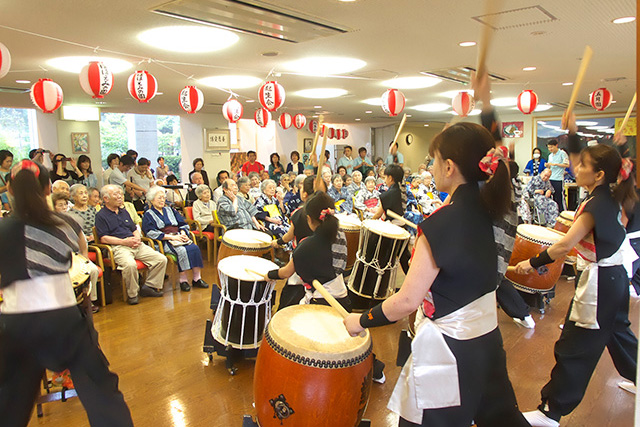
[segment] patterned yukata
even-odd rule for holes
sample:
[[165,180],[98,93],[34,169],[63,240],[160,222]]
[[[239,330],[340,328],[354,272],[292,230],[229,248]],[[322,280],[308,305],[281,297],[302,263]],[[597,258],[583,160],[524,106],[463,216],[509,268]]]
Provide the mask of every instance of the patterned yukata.
[[285,208],[285,215],[290,216],[302,203],[299,193],[292,190],[285,193],[283,201]]
[[344,187],[339,190],[332,186],[327,191],[328,195],[333,198],[336,204],[335,207],[336,213],[352,213],[353,209],[353,202],[351,193]]
[[[279,207],[279,202],[276,197],[269,197],[262,193],[256,199],[254,206],[258,209],[258,213],[255,215],[258,220],[262,220],[269,231],[279,238],[286,234],[290,227],[288,220]],[[279,225],[265,220],[268,217],[281,220],[282,224]]]
[[355,202],[354,207],[362,211],[364,219],[369,219],[373,217],[374,213],[369,212],[366,208],[374,208],[378,206],[380,202],[379,200],[380,194],[374,187],[374,191],[369,191],[365,188],[359,191],[355,198]]
[[543,194],[538,194],[534,192],[537,190],[542,190],[546,193],[549,189],[553,195],[554,189],[550,182],[551,181],[543,181],[540,175],[533,177],[527,185],[526,190],[529,196],[533,199],[536,209],[541,213],[545,220],[545,224],[540,224],[552,227],[555,225],[558,214],[558,206],[553,198],[548,198]]

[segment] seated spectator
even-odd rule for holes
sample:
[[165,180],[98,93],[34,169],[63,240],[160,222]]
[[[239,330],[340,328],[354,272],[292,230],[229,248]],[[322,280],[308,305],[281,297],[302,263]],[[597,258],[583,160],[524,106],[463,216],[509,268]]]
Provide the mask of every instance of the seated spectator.
[[89,205],[89,194],[87,188],[82,184],[74,184],[70,189],[70,198],[73,203],[72,207],[67,212],[74,217],[81,226],[84,234],[88,242],[93,242],[94,238],[93,233],[93,228],[95,225],[95,219],[97,212],[95,207]]
[[[185,292],[191,291],[191,286],[199,288],[206,288],[210,286],[201,278],[201,270],[203,266],[202,256],[199,247],[191,241],[189,227],[182,216],[174,209],[165,205],[166,196],[163,187],[156,186],[147,192],[147,201],[150,206],[143,216],[142,229],[149,238],[161,241],[165,253],[170,253],[176,256],[179,273],[180,289]],[[187,274],[191,269],[193,277],[190,287]]]
[[368,176],[365,180],[365,188],[359,191],[355,197],[354,207],[362,211],[364,219],[371,219],[377,211],[379,203],[380,194],[376,188],[376,179],[372,176]]
[[128,180],[143,189],[143,191],[138,190],[134,190],[132,194],[132,201],[137,211],[141,211],[145,210],[145,205],[144,201],[146,192],[152,187],[156,185],[152,174],[150,170],[150,161],[142,156],[138,161],[137,166],[133,167],[127,174]]
[[242,174],[245,176],[249,176],[251,172],[255,172],[259,174],[264,170],[264,166],[259,162],[257,160],[257,155],[255,151],[251,150],[247,152],[248,161],[243,164],[241,168]]
[[352,197],[348,190],[343,186],[343,178],[338,174],[334,174],[332,180],[332,186],[328,189],[327,194],[332,197],[335,202],[335,209],[336,213],[352,213],[353,209],[353,204]]
[[216,183],[217,187],[215,189],[212,194],[212,200],[216,203],[223,193],[222,184],[226,179],[229,179],[229,175],[228,171],[224,170],[220,170],[217,175],[216,178]]
[[266,181],[264,180],[270,179],[269,176],[268,171],[266,170],[264,170],[260,172],[260,177],[261,181]]
[[215,219],[213,217],[213,212],[216,208],[215,204],[211,199],[211,191],[209,187],[203,184],[196,186],[195,192],[198,199],[193,204],[193,214],[194,220],[201,224],[203,231],[212,232],[214,231],[211,225],[215,223]]
[[257,219],[264,221],[265,225],[270,232],[277,237],[282,237],[289,230],[289,224],[284,212],[285,211],[283,204],[275,197],[276,189],[276,185],[273,180],[267,179],[261,183],[261,188],[262,192],[255,202],[256,209],[258,207]]
[[218,201],[217,210],[219,221],[228,229],[253,229],[266,231],[265,227],[258,222],[255,216],[259,210],[245,198],[238,195],[239,191],[238,186],[232,179],[227,179],[222,183],[223,195]]
[[343,179],[344,181],[344,175],[345,177],[347,175],[347,171],[345,167],[343,166],[339,166],[337,167],[337,171],[336,173],[340,175]]
[[69,208],[69,198],[68,194],[59,192],[57,193],[52,193],[51,198],[53,206],[55,212],[62,213],[66,213]]
[[332,175],[331,170],[327,168],[326,168],[322,170],[322,179],[327,189],[331,188]]
[[[181,188],[170,188],[166,190],[166,202],[169,206],[174,208],[181,209],[185,204],[185,190]],[[171,174],[166,177],[166,184],[169,186],[178,186],[179,184],[178,180],[176,176]]]
[[361,172],[357,170],[354,170],[353,174],[351,175],[352,181],[351,183],[347,185],[348,190],[352,193],[351,194],[355,196],[360,190],[365,188],[365,185],[363,181],[363,176]]
[[96,212],[97,213],[101,208],[101,204],[100,191],[96,188],[89,188],[88,191],[88,203],[87,201],[88,206],[91,206],[95,208]]
[[240,176],[237,181],[238,191],[238,195],[249,201],[252,205],[256,200],[250,195],[251,183],[249,177],[245,176]]
[[302,162],[300,162],[300,155],[298,151],[292,151],[290,155],[291,160],[288,164],[286,170],[286,172],[294,172],[296,175],[303,174],[304,170],[304,166]]
[[272,153],[270,156],[270,161],[268,173],[270,179],[274,180],[276,183],[280,181],[280,178],[285,172],[284,168],[280,162],[280,157],[278,153]]
[[353,185],[353,180],[351,176],[351,175],[346,174],[343,178],[343,187],[353,196],[352,188],[353,189],[354,188]]
[[77,161],[77,165],[80,172],[80,177],[78,182],[86,186],[84,187],[98,187],[98,181],[96,176],[92,170],[91,160],[88,156],[84,155],[80,155]]
[[10,210],[9,196],[9,192],[7,190],[7,183],[9,179],[10,175],[11,167],[13,163],[14,156],[10,151],[6,150],[0,150],[0,207],[5,210]]
[[125,192],[132,194],[132,193],[143,194],[147,191],[144,188],[135,183],[131,182],[127,177],[128,172],[135,166],[135,161],[130,155],[125,155],[120,158],[119,163],[109,176],[108,184],[115,185],[121,187],[124,195]]
[[442,204],[439,198],[431,192],[429,190],[423,183],[421,175],[417,175],[412,178],[410,185],[410,190],[414,197],[417,203],[422,209],[423,215],[429,215]]
[[279,184],[277,188],[282,190],[284,195],[285,194],[291,190],[291,186],[290,185],[291,181],[289,175],[287,174],[283,174],[280,178]]
[[161,156],[157,158],[157,163],[158,165],[155,171],[155,175],[156,179],[159,179],[165,182],[167,177],[172,174],[170,170],[169,169],[168,165],[165,164],[165,159]]
[[527,185],[525,189],[528,196],[533,199],[534,204],[536,208],[541,215],[541,221],[545,222],[539,225],[551,227],[554,226],[559,213],[559,209],[557,204],[553,198],[554,189],[549,180],[551,176],[551,170],[548,167],[539,174],[533,177]]
[[[67,209],[63,212],[65,212],[72,207],[72,203],[69,202],[70,198],[70,188],[66,181],[58,180],[52,184],[51,189],[51,193],[52,201],[53,203],[53,195],[59,193],[64,195],[67,201]],[[59,196],[56,200],[60,200]]]
[[[76,164],[74,160],[61,153],[57,153],[52,159],[53,169],[50,175],[51,181],[53,183],[59,180],[65,181],[69,185],[71,185],[80,179],[81,173]],[[71,164],[73,170],[67,169],[67,161]]]
[[419,166],[418,164],[417,175],[421,175],[422,173],[427,171],[427,165],[425,164],[420,164]]
[[376,181],[376,187],[380,193],[385,193],[388,189],[388,187],[386,183],[386,179],[387,175],[385,174],[386,168],[387,167],[383,166],[379,168],[378,173],[378,177]]
[[[127,289],[127,301],[130,305],[139,304],[138,294],[144,297],[161,297],[167,261],[166,257],[142,243],[140,233],[127,211],[121,208],[123,204],[123,193],[121,188],[115,185],[106,185],[101,190],[104,207],[96,215],[96,231],[101,243],[111,245],[115,262],[122,271],[122,278]],[[146,282],[141,288],[138,284],[139,275],[137,268],[136,259],[148,266],[148,274]]]
[[137,162],[138,154],[138,152],[132,149],[129,149],[125,154],[131,157],[134,161],[134,163]]
[[196,158],[193,162],[194,169],[188,174],[190,182],[194,184],[199,184],[194,181],[193,175],[196,173],[200,174],[205,185],[210,186],[210,183],[207,172],[203,169],[204,165],[204,162],[202,158]]
[[105,184],[109,183],[109,178],[114,169],[117,168],[120,163],[120,157],[118,154],[112,153],[108,155],[107,160],[107,168],[103,173],[103,180]]
[[301,174],[296,177],[293,183],[294,184],[290,186],[290,190],[285,194],[283,201],[285,208],[290,216],[302,203],[300,191],[304,182],[305,175]]
[[403,168],[404,174],[403,179],[403,183],[408,184],[409,184],[408,180],[411,175],[411,169],[407,167],[405,167]]
[[209,186],[205,183],[201,173],[200,172],[196,172],[191,175],[191,180],[194,185],[188,192],[186,198],[186,205],[192,205],[199,198],[196,193],[197,187],[201,185],[205,185],[211,194],[213,194],[213,192]]
[[314,171],[313,166],[309,165],[310,166],[305,166],[303,173],[306,176],[312,176],[314,175]]
[[260,189],[261,180],[258,172],[252,172],[247,176],[250,180],[250,186],[249,195],[254,199],[254,203],[257,198],[263,193]]

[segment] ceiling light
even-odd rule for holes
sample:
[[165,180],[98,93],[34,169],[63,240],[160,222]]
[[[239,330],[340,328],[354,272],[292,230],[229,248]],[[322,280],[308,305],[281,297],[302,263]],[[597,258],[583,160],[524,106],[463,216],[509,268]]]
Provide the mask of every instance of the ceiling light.
[[361,119],[359,118],[355,118],[355,121],[361,121]]
[[429,124],[424,124],[424,127],[429,127]]
[[406,118],[409,118],[413,116],[410,114],[405,115],[408,117]]
[[434,86],[443,81],[438,78],[426,76],[418,76],[414,77],[403,77],[387,80],[381,83],[385,86],[400,89],[415,89],[426,88]]
[[357,70],[365,66],[366,62],[355,58],[341,57],[310,57],[284,63],[284,67],[291,71],[307,75],[317,76],[341,74]]
[[455,90],[439,93],[440,96],[452,99],[459,93],[462,91],[467,92],[472,96],[474,95],[474,90],[470,89],[471,90]]
[[323,107],[319,105],[317,105],[312,108],[316,109],[320,109]]
[[617,103],[617,101],[616,100],[612,100],[611,103],[614,104],[612,103]]
[[367,114],[372,114],[372,111],[370,110],[368,110],[364,112]]
[[535,109],[534,111],[536,112],[540,112],[549,110],[549,109],[553,108],[553,106],[549,104],[539,104]]
[[607,125],[598,125],[596,126],[590,126],[586,127],[586,129],[591,130],[599,130],[608,129],[611,127]]
[[469,47],[476,46],[477,43],[473,41],[468,41],[466,42],[461,42],[460,41],[459,46],[464,47]]
[[29,80],[16,80],[15,82],[19,84],[29,84],[32,82]]
[[227,89],[241,89],[254,87],[259,85],[262,81],[261,79],[256,77],[239,75],[224,75],[222,76],[213,76],[199,79],[199,83],[211,87]]
[[498,107],[508,107],[517,105],[517,98],[513,97],[506,97],[502,98],[497,98],[493,99],[490,101],[491,105]]
[[376,106],[380,106],[382,105],[382,101],[380,97],[375,97],[377,98],[371,98],[363,100],[362,102],[367,104]]
[[341,2],[354,2],[357,0],[338,0]]
[[[475,116],[480,114],[481,112],[481,110],[479,109],[473,109],[469,114],[468,112],[468,116]],[[453,115],[459,115],[454,111],[450,111],[449,113]]]
[[412,108],[419,111],[428,112],[439,112],[444,111],[450,108],[450,104],[440,103],[432,103],[428,104],[424,104],[416,106]]
[[572,86],[573,84],[573,82],[565,82],[561,84],[564,86]]
[[636,18],[632,16],[628,16],[630,17],[625,17],[617,18],[611,21],[615,24],[621,24],[633,22],[637,19]]
[[67,57],[60,57],[51,59],[47,61],[47,64],[57,69],[68,72],[79,73],[85,65],[92,61],[100,61],[106,64],[106,65],[112,73],[117,73],[125,71],[132,68],[132,64],[126,61],[120,59],[89,56],[69,56]]
[[342,96],[348,93],[345,89],[332,88],[317,88],[313,89],[307,89],[298,91],[293,94],[307,98],[315,98],[319,99],[334,98]]
[[224,49],[234,44],[239,40],[239,36],[232,32],[223,29],[200,26],[165,26],[144,31],[138,34],[138,39],[146,44],[159,49],[182,53],[197,53],[212,52]]
[[62,120],[81,121],[100,121],[100,115],[99,108],[91,106],[66,106],[62,105],[61,112]]
[[537,68],[533,66],[527,66],[529,67],[525,67],[521,70],[526,71],[535,71]]
[[320,116],[316,115],[312,115],[312,118],[317,118]]
[[588,121],[582,120],[584,121],[576,121],[576,125],[581,126],[596,126],[600,124],[596,121]]

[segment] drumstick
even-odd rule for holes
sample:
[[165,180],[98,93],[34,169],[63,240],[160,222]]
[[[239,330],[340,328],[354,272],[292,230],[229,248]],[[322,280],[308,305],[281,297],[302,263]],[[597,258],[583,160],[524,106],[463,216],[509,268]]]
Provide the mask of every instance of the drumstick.
[[[314,189],[318,190],[319,186],[322,181],[322,170],[324,166],[324,160],[321,165],[319,160],[318,165],[318,169],[315,183],[314,184]],[[323,137],[321,154],[324,159],[324,153],[326,149],[326,144],[328,133],[328,131],[325,131]],[[326,187],[325,192],[329,189],[327,188]]]
[[485,5],[486,5],[484,17],[486,17],[480,36],[478,46],[478,54],[476,66],[476,72],[479,77],[486,72],[486,60],[493,33],[495,14],[502,2],[499,0],[487,0]]
[[[397,141],[404,126],[407,118],[407,114],[406,113],[404,114],[399,126],[394,138],[393,143],[396,144],[397,144]],[[390,150],[393,145],[393,144],[390,146]]]
[[311,164],[311,157],[316,151],[317,142],[322,128],[324,119],[323,115],[320,115],[318,122],[318,125],[315,133],[311,152],[309,157],[307,161],[307,164]]
[[620,131],[623,132],[626,126],[631,114],[636,102],[637,92],[635,92],[626,114],[620,127]]
[[[313,280],[312,283],[314,287],[322,296],[329,304],[332,307],[340,314],[342,318],[346,318],[349,314],[344,308],[324,287],[318,280]],[[361,337],[366,337],[366,331],[362,331],[359,335]]]
[[264,276],[266,275],[250,268],[246,267],[245,266],[245,271],[251,274],[253,274],[261,277],[262,278],[266,277]]
[[567,129],[567,125],[568,119],[571,114],[577,100],[578,94],[586,73],[589,64],[593,54],[593,51],[591,47],[587,45],[585,48],[581,62],[575,81],[574,81],[572,94],[565,113],[564,112],[563,119],[561,125],[562,129]]
[[407,225],[417,230],[418,226],[403,217],[388,209],[386,212],[388,216],[401,221]]

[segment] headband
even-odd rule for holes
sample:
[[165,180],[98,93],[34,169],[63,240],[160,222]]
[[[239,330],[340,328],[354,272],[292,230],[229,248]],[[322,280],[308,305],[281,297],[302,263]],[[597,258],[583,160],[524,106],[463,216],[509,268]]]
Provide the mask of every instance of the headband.
[[37,179],[40,174],[40,169],[38,165],[34,162],[26,159],[21,161],[12,168],[11,176],[12,180],[20,171],[24,170],[28,170],[32,171]]
[[487,152],[486,156],[482,158],[479,162],[479,167],[486,175],[493,176],[498,166],[500,160],[507,159],[509,154],[507,146],[500,146],[496,148],[493,148]]
[[322,210],[319,216],[320,221],[324,221],[325,218],[327,214],[332,215],[333,215],[335,211],[332,209],[329,208]]

